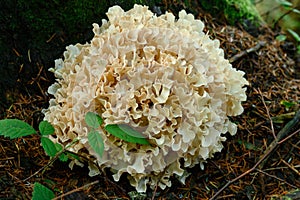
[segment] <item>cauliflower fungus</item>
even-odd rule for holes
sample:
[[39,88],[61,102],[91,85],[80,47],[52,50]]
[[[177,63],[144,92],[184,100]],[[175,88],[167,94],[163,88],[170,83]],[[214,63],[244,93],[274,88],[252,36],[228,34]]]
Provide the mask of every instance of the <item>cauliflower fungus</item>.
[[[118,6],[110,7],[107,13],[108,21],[102,19],[102,26],[93,23],[94,37],[90,43],[70,45],[64,53],[64,59],[55,60],[55,66],[53,70],[58,81],[50,86],[48,92],[55,96],[50,101],[49,109],[44,110],[45,120],[49,121],[56,129],[56,136],[50,136],[53,141],[65,145],[71,143],[76,137],[79,141],[73,145],[70,150],[77,153],[90,156],[101,169],[108,168],[112,170],[114,180],[118,182],[122,174],[126,173],[131,184],[140,192],[146,191],[148,185],[153,188],[157,185],[163,189],[167,186],[171,186],[170,176],[176,175],[183,183],[187,175],[185,168],[200,164],[202,169],[206,159],[210,158],[222,149],[222,142],[226,140],[224,133],[236,134],[237,126],[229,120],[227,116],[235,116],[244,112],[240,102],[246,100],[245,87],[249,83],[243,78],[244,72],[234,69],[224,57],[224,51],[220,49],[218,40],[211,40],[208,35],[203,32],[204,23],[183,11],[179,12],[179,19],[176,20],[173,14],[167,13],[158,17],[151,12],[146,6],[135,5],[133,9],[126,12]],[[102,157],[95,153],[89,144],[87,137],[89,129],[84,120],[87,111],[99,114],[104,120],[103,124],[126,124],[137,130],[145,136],[151,145],[143,145],[126,142],[110,134],[101,126],[98,130],[104,141],[104,152]],[[101,173],[90,163],[90,175]],[[77,162],[73,160],[71,165]]]

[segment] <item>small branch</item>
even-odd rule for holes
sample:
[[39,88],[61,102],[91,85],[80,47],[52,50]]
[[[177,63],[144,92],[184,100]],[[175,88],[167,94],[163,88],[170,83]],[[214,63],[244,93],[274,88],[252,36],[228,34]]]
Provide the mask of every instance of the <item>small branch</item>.
[[268,176],[278,180],[285,183],[290,186],[296,189],[297,189],[297,187],[291,184],[283,179],[280,178],[276,176],[270,174],[262,170],[258,169],[255,170],[257,171]]
[[105,175],[100,177],[105,179],[104,180],[108,182],[113,186],[121,191],[125,194],[126,194],[126,190],[119,185],[108,178],[104,170],[102,170],[100,166],[94,162],[93,161],[92,159],[85,157],[81,155],[67,150],[66,152],[76,155],[82,159],[82,160],[92,164],[100,171]]
[[56,161],[59,157],[60,156],[67,151],[67,147],[68,148],[78,141],[77,139],[74,139],[70,144],[65,147],[63,147],[63,149],[61,151],[57,152],[55,156],[51,158],[47,164],[47,165],[44,166],[37,171],[35,173],[28,177],[21,181],[24,182],[30,179],[34,176],[35,176],[41,172],[44,173],[44,171]]
[[17,182],[25,182],[38,174],[46,169],[53,164],[55,160],[57,160],[59,156],[64,152],[62,151],[58,153],[52,158],[51,158],[47,164],[35,172],[35,173],[24,179]]
[[[256,170],[257,167],[261,168],[264,164],[272,152],[276,149],[278,145],[283,143],[283,142],[287,140],[287,138],[292,138],[288,136],[288,137],[282,140],[281,140],[284,136],[285,136],[294,128],[299,124],[300,118],[300,110],[299,110],[291,121],[287,123],[284,127],[278,134],[276,138],[277,138],[277,141],[275,140],[273,141],[265,151],[258,161],[253,167],[237,177],[229,181],[209,199],[212,200],[216,199],[218,195],[222,192],[229,186],[233,183],[247,175],[255,170]],[[291,134],[292,135],[294,135],[300,132],[300,129]],[[278,139],[279,140],[281,141],[278,142]]]
[[261,48],[261,47],[265,46],[266,42],[264,41],[259,41],[258,44],[253,47],[250,48],[239,53],[235,55],[229,59],[229,62],[232,63],[236,61],[242,57],[252,52],[254,52]]
[[286,16],[293,12],[299,8],[299,6],[295,6],[297,7],[291,7],[287,12],[282,15],[274,22],[273,27],[276,27],[279,22]]
[[79,191],[91,186],[99,183],[99,180],[96,180],[96,181],[89,183],[83,186],[70,191],[61,195],[57,197],[52,199],[53,200],[57,200],[62,199],[62,198],[71,194]]
[[[297,131],[288,136],[287,135],[291,132],[293,128],[299,124],[300,118],[300,109],[295,115],[293,119],[286,124],[279,132],[277,135],[277,140],[274,140],[268,147],[265,151],[265,152],[268,151],[269,148],[278,147],[276,146],[284,142],[288,139],[295,135],[296,133],[300,131],[300,129]],[[259,169],[262,169],[266,161],[265,161],[260,164]],[[269,154],[268,156],[270,156]],[[284,138],[285,137],[287,138]]]
[[272,133],[274,138],[274,141],[278,142],[278,140],[275,134],[275,132],[272,119],[270,115],[268,107],[267,107],[265,102],[264,99],[263,95],[260,89],[258,88],[259,93],[261,96],[262,101],[267,113],[267,115],[269,119],[271,126]]
[[289,163],[282,159],[281,161],[293,171],[299,176],[300,176],[300,172],[296,169],[295,168],[295,167],[289,164]]
[[262,158],[260,158],[260,159],[253,167],[237,177],[229,181],[219,190],[214,194],[212,198],[210,198],[210,200],[214,200],[220,193],[233,183],[247,175],[256,169],[259,164],[267,157],[268,157],[268,154],[272,152],[275,147],[274,145],[274,147],[269,149],[269,151],[264,154]]

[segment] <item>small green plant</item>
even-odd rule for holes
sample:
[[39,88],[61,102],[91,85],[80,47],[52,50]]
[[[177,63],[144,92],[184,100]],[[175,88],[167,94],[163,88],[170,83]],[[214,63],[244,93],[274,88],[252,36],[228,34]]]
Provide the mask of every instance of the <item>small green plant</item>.
[[[37,133],[33,127],[32,127],[28,124],[20,120],[16,119],[3,119],[5,120],[0,120],[0,135],[13,139],[26,136]],[[46,136],[53,134],[55,130],[52,125],[48,122],[46,121],[42,121],[39,125],[39,131],[41,135],[41,143],[47,155],[51,156],[49,157],[54,157],[58,152],[62,150],[62,146],[59,144],[55,144]],[[34,185],[34,188],[32,198],[33,200],[44,199],[46,200],[51,199],[55,197],[54,193],[49,189],[41,184],[36,182]],[[62,155],[58,156],[62,161],[66,161],[66,158]]]
[[104,145],[103,140],[99,132],[99,131],[95,130],[97,129],[102,125],[103,121],[103,119],[98,115],[94,113],[90,112],[88,112],[85,117],[86,124],[93,130],[88,133],[88,139],[89,143],[95,152],[96,152],[101,158],[104,151]]
[[297,105],[297,102],[289,101],[285,100],[281,100],[280,103],[280,104],[284,106],[286,111],[288,111],[293,107]]
[[[118,138],[130,143],[134,143],[139,144],[148,145],[150,144],[146,138],[139,132],[135,130],[128,125],[124,124],[109,124],[104,127],[104,128],[107,132]],[[85,117],[85,121],[88,126],[92,129],[88,134],[88,139],[89,143],[95,152],[96,152],[101,158],[104,151],[104,143],[99,131],[97,129],[102,125],[103,121],[103,119],[98,115],[94,113],[90,112],[88,112]]]
[[297,53],[300,54],[300,38],[299,34],[291,29],[287,29],[288,33],[289,32],[296,42],[295,45],[296,43]]
[[[292,37],[295,41],[295,43],[294,41],[297,50],[297,54],[300,54],[300,38],[299,34],[291,29],[287,29],[287,31]],[[281,42],[286,40],[288,38],[286,37],[288,36],[284,35],[281,34],[277,36],[276,39],[276,40],[281,41]]]
[[[52,158],[47,166],[54,162],[57,158],[61,161],[65,162],[71,157],[79,160],[79,156],[73,153],[66,150],[79,140],[75,139],[69,144],[64,147],[60,143],[55,143],[47,136],[54,134],[55,130],[53,126],[47,121],[43,121],[39,123],[38,132],[32,127],[27,123],[17,119],[4,119],[0,121],[0,136],[9,137],[7,138],[13,139],[39,133],[41,140],[41,144],[47,155]],[[104,150],[104,144],[102,136],[101,138],[101,133],[98,129],[100,128],[103,123],[103,119],[98,115],[92,112],[88,112],[85,116],[85,121],[87,125],[91,130],[88,134],[88,140],[90,145],[97,154],[102,157]],[[124,124],[109,124],[104,127],[104,131],[105,130],[112,135],[127,142],[146,145],[150,144],[148,140],[139,132],[135,130],[128,125]],[[41,199],[46,200],[54,198],[55,196],[54,192],[45,186],[35,181],[32,197],[33,200],[37,200]]]
[[54,198],[55,196],[55,194],[48,188],[41,184],[37,182],[35,182],[33,191],[32,200],[50,200]]

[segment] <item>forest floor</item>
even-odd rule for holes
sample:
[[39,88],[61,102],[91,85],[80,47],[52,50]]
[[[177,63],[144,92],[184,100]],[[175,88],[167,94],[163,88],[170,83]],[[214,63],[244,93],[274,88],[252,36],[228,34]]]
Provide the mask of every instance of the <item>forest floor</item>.
[[[299,109],[300,97],[300,68],[294,45],[288,42],[276,40],[277,33],[267,27],[252,30],[250,34],[240,26],[233,27],[219,21],[203,11],[196,17],[205,22],[206,30],[210,36],[219,40],[226,56],[235,68],[246,72],[246,77],[250,84],[247,88],[247,101],[243,103],[245,110],[243,114],[231,119],[239,124],[237,134],[233,136],[228,136],[222,152],[215,154],[214,158],[207,160],[204,171],[198,166],[187,170],[191,174],[186,180],[186,185],[182,184],[173,177],[172,182],[172,187],[164,189],[150,190],[146,193],[146,197],[141,196],[135,199],[151,198],[160,199],[209,199],[218,194],[216,198],[227,199],[279,199],[292,193],[294,199],[299,195],[296,188],[300,188],[300,134],[294,132],[299,131],[299,112],[297,117],[296,113]],[[43,172],[33,176],[25,181],[22,181],[49,163],[49,158],[41,147],[38,134],[12,140],[0,137],[0,199],[31,199],[34,182],[39,182],[54,190],[57,196],[70,192],[71,193],[62,199],[133,199],[133,189],[125,177],[118,182],[114,182],[110,173],[101,176],[89,177],[87,167],[76,167],[72,170],[68,168],[68,163],[57,161]],[[24,94],[15,94],[15,101],[6,109],[4,118],[16,118],[21,119],[36,127],[43,118],[41,111],[49,101],[49,97],[46,92],[51,83],[47,69],[40,62],[35,65],[40,69],[38,73],[33,75],[27,86],[39,88],[40,92],[34,95]]]

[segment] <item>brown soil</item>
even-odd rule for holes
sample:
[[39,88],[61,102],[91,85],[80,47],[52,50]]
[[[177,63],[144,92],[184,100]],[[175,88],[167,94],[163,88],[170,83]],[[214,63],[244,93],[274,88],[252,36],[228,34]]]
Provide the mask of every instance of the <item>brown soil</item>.
[[[197,166],[187,171],[191,173],[184,186],[173,178],[172,187],[164,190],[147,191],[147,198],[164,199],[209,199],[215,194],[227,183],[246,172],[246,175],[238,179],[223,190],[217,197],[223,199],[268,199],[283,196],[297,188],[300,188],[300,141],[300,134],[295,134],[290,138],[282,142],[277,134],[292,119],[299,108],[300,96],[300,67],[293,44],[286,42],[280,42],[275,39],[276,33],[267,27],[262,27],[251,31],[252,36],[240,26],[232,27],[213,18],[208,14],[201,11],[198,17],[205,22],[207,31],[211,37],[219,39],[227,57],[232,60],[232,65],[237,68],[246,72],[246,77],[250,84],[247,90],[248,100],[243,103],[245,110],[243,114],[232,119],[239,124],[238,133],[224,142],[224,150],[220,153],[216,154],[214,158],[207,161],[204,171]],[[116,184],[110,174],[93,177],[89,177],[87,168],[75,167],[72,171],[68,167],[68,163],[57,161],[43,173],[39,173],[26,181],[21,181],[32,175],[49,162],[49,157],[44,154],[37,135],[13,140],[1,137],[0,142],[0,199],[30,199],[34,182],[39,182],[51,188],[58,196],[71,190],[70,194],[62,199],[130,199],[129,192],[135,191],[129,184],[126,177]],[[49,97],[46,93],[48,87],[51,83],[47,69],[40,63],[35,63],[39,73],[31,75],[32,79],[27,84],[28,88],[34,87],[40,92],[23,94],[13,93],[14,102],[6,109],[4,118],[17,118],[25,121],[37,128],[37,124],[44,118],[40,111],[48,105]],[[274,134],[279,141],[275,149],[270,153],[268,149],[274,140]],[[288,109],[280,103],[284,100],[297,103]],[[286,134],[289,135],[300,128],[298,123]],[[272,116],[273,123],[269,123]],[[259,165],[260,160],[264,162]],[[87,187],[79,188],[86,185]]]

